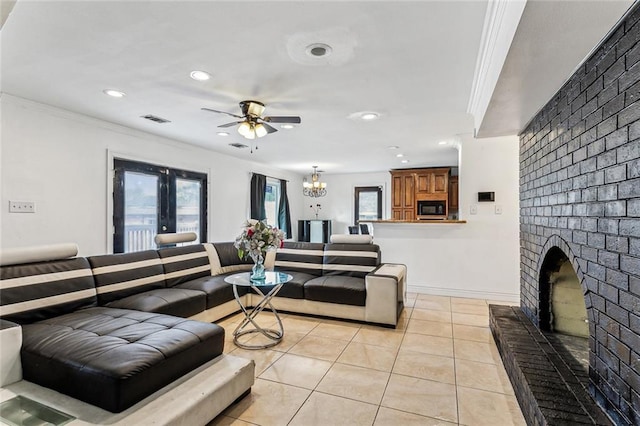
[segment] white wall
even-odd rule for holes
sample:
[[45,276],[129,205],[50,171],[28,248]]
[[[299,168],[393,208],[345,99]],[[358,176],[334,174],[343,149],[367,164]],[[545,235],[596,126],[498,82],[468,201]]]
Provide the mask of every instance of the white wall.
[[[374,224],[375,242],[381,246],[383,261],[407,264],[409,289],[416,292],[457,296],[487,298],[517,302],[519,298],[519,187],[518,137],[512,136],[499,138],[482,139],[462,138],[460,151],[459,186],[460,219],[468,221],[464,224],[395,224],[391,225]],[[477,194],[481,191],[495,191],[495,203],[477,203]],[[469,215],[472,204],[477,207],[477,214]],[[502,207],[502,214],[495,214],[495,206]]]
[[[7,248],[66,242],[78,242],[81,255],[109,253],[112,247],[111,210],[112,163],[108,166],[110,156],[115,155],[178,168],[207,172],[209,176],[209,206],[208,241],[228,241],[234,239],[248,215],[250,173],[255,172],[289,180],[289,195],[294,236],[296,235],[295,220],[301,214],[302,196],[298,190],[302,184],[302,176],[221,154],[67,111],[2,94],[1,166],[0,177],[1,196],[0,213],[0,247]],[[8,213],[9,200],[16,201],[35,201],[37,213]]]

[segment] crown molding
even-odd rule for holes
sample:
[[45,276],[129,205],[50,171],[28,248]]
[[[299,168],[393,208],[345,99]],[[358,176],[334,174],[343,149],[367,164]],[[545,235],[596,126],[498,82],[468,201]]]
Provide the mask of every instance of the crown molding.
[[474,118],[474,127],[476,131],[480,127],[503,67],[526,4],[526,0],[490,0],[488,3],[476,65],[471,93],[467,110]]

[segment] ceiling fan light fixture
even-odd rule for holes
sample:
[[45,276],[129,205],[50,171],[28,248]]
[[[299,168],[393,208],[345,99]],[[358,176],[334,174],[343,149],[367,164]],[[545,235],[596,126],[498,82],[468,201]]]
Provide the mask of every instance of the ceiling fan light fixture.
[[255,137],[255,133],[253,129],[251,124],[247,121],[243,121],[238,128],[238,133],[244,137],[248,139],[254,139]]
[[262,123],[258,123],[258,124],[254,126],[255,135],[259,138],[264,136],[268,133],[266,128],[265,127]]

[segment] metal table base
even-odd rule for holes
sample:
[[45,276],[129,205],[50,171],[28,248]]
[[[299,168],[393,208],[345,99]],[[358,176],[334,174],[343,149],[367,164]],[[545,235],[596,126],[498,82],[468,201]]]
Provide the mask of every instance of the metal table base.
[[[241,309],[245,316],[244,320],[237,326],[233,333],[234,339],[234,344],[241,348],[250,350],[263,349],[275,346],[281,341],[284,335],[284,331],[281,319],[276,310],[271,304],[271,300],[282,288],[283,284],[274,284],[272,289],[266,294],[262,292],[258,286],[252,284],[250,288],[254,289],[263,298],[257,305],[250,309],[243,305],[237,291],[238,286],[234,283],[233,288],[234,296]],[[266,308],[271,311],[274,315],[277,321],[278,329],[262,328],[254,319]],[[272,341],[265,344],[255,345],[240,342],[239,338],[245,335],[252,334],[257,333],[266,337]]]

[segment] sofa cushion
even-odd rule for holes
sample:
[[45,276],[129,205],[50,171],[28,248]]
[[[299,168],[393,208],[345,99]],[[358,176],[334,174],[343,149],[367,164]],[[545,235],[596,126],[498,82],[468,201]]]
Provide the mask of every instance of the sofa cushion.
[[370,244],[326,244],[324,248],[323,271],[323,275],[345,275],[362,278],[375,269],[380,263],[380,251],[378,245]]
[[219,243],[212,243],[217,253],[220,262],[220,266],[224,268],[225,267],[237,265],[242,264],[254,264],[253,260],[248,256],[244,259],[239,258],[238,253],[238,249],[235,247],[234,242],[223,242]]
[[224,329],[214,324],[157,314],[101,307],[90,308],[25,326],[23,330],[22,363],[24,379],[55,390],[112,412],[120,412],[206,362],[222,354],[224,343]]
[[366,302],[366,293],[365,282],[363,278],[341,275],[325,275],[327,276],[317,277],[308,281],[304,285],[304,290],[305,298],[309,300],[350,305],[365,306]]
[[69,259],[16,265],[0,266],[0,317],[21,324],[25,324],[68,313],[84,307],[96,306],[97,302],[95,285],[89,262],[84,258]]
[[[304,299],[304,283],[311,279],[315,278],[318,276],[301,272],[286,270],[279,270],[279,272],[287,273],[293,277],[291,281],[285,283],[279,291],[276,296],[297,299]],[[265,294],[269,292],[274,286],[261,286],[261,291]],[[255,290],[251,289],[252,294],[257,292]]]
[[[179,285],[174,288],[197,290],[206,294],[206,308],[209,309],[217,306],[234,299],[233,289],[231,284],[225,282],[224,278],[235,273],[236,272],[232,272],[214,276],[202,277]],[[238,286],[238,293],[240,297],[244,295],[248,292],[248,287],[242,286]]]
[[197,278],[207,276],[211,276],[211,266],[209,260],[208,254],[203,244],[197,244],[186,246],[160,249],[158,252],[163,264],[167,286],[172,287]]
[[109,303],[107,307],[136,310],[172,315],[186,318],[206,310],[206,294],[200,291],[177,288],[163,288],[161,289],[156,289],[132,295]]
[[149,250],[140,252],[94,256],[89,257],[88,260],[91,265],[95,281],[99,304],[104,305],[134,294],[165,287],[164,270],[160,258],[155,250]]
[[292,271],[297,272],[301,272],[312,275],[316,277],[322,275],[324,247],[323,243],[295,242],[288,242],[284,242],[283,247],[278,249],[276,253],[275,268],[276,271],[285,272]]

